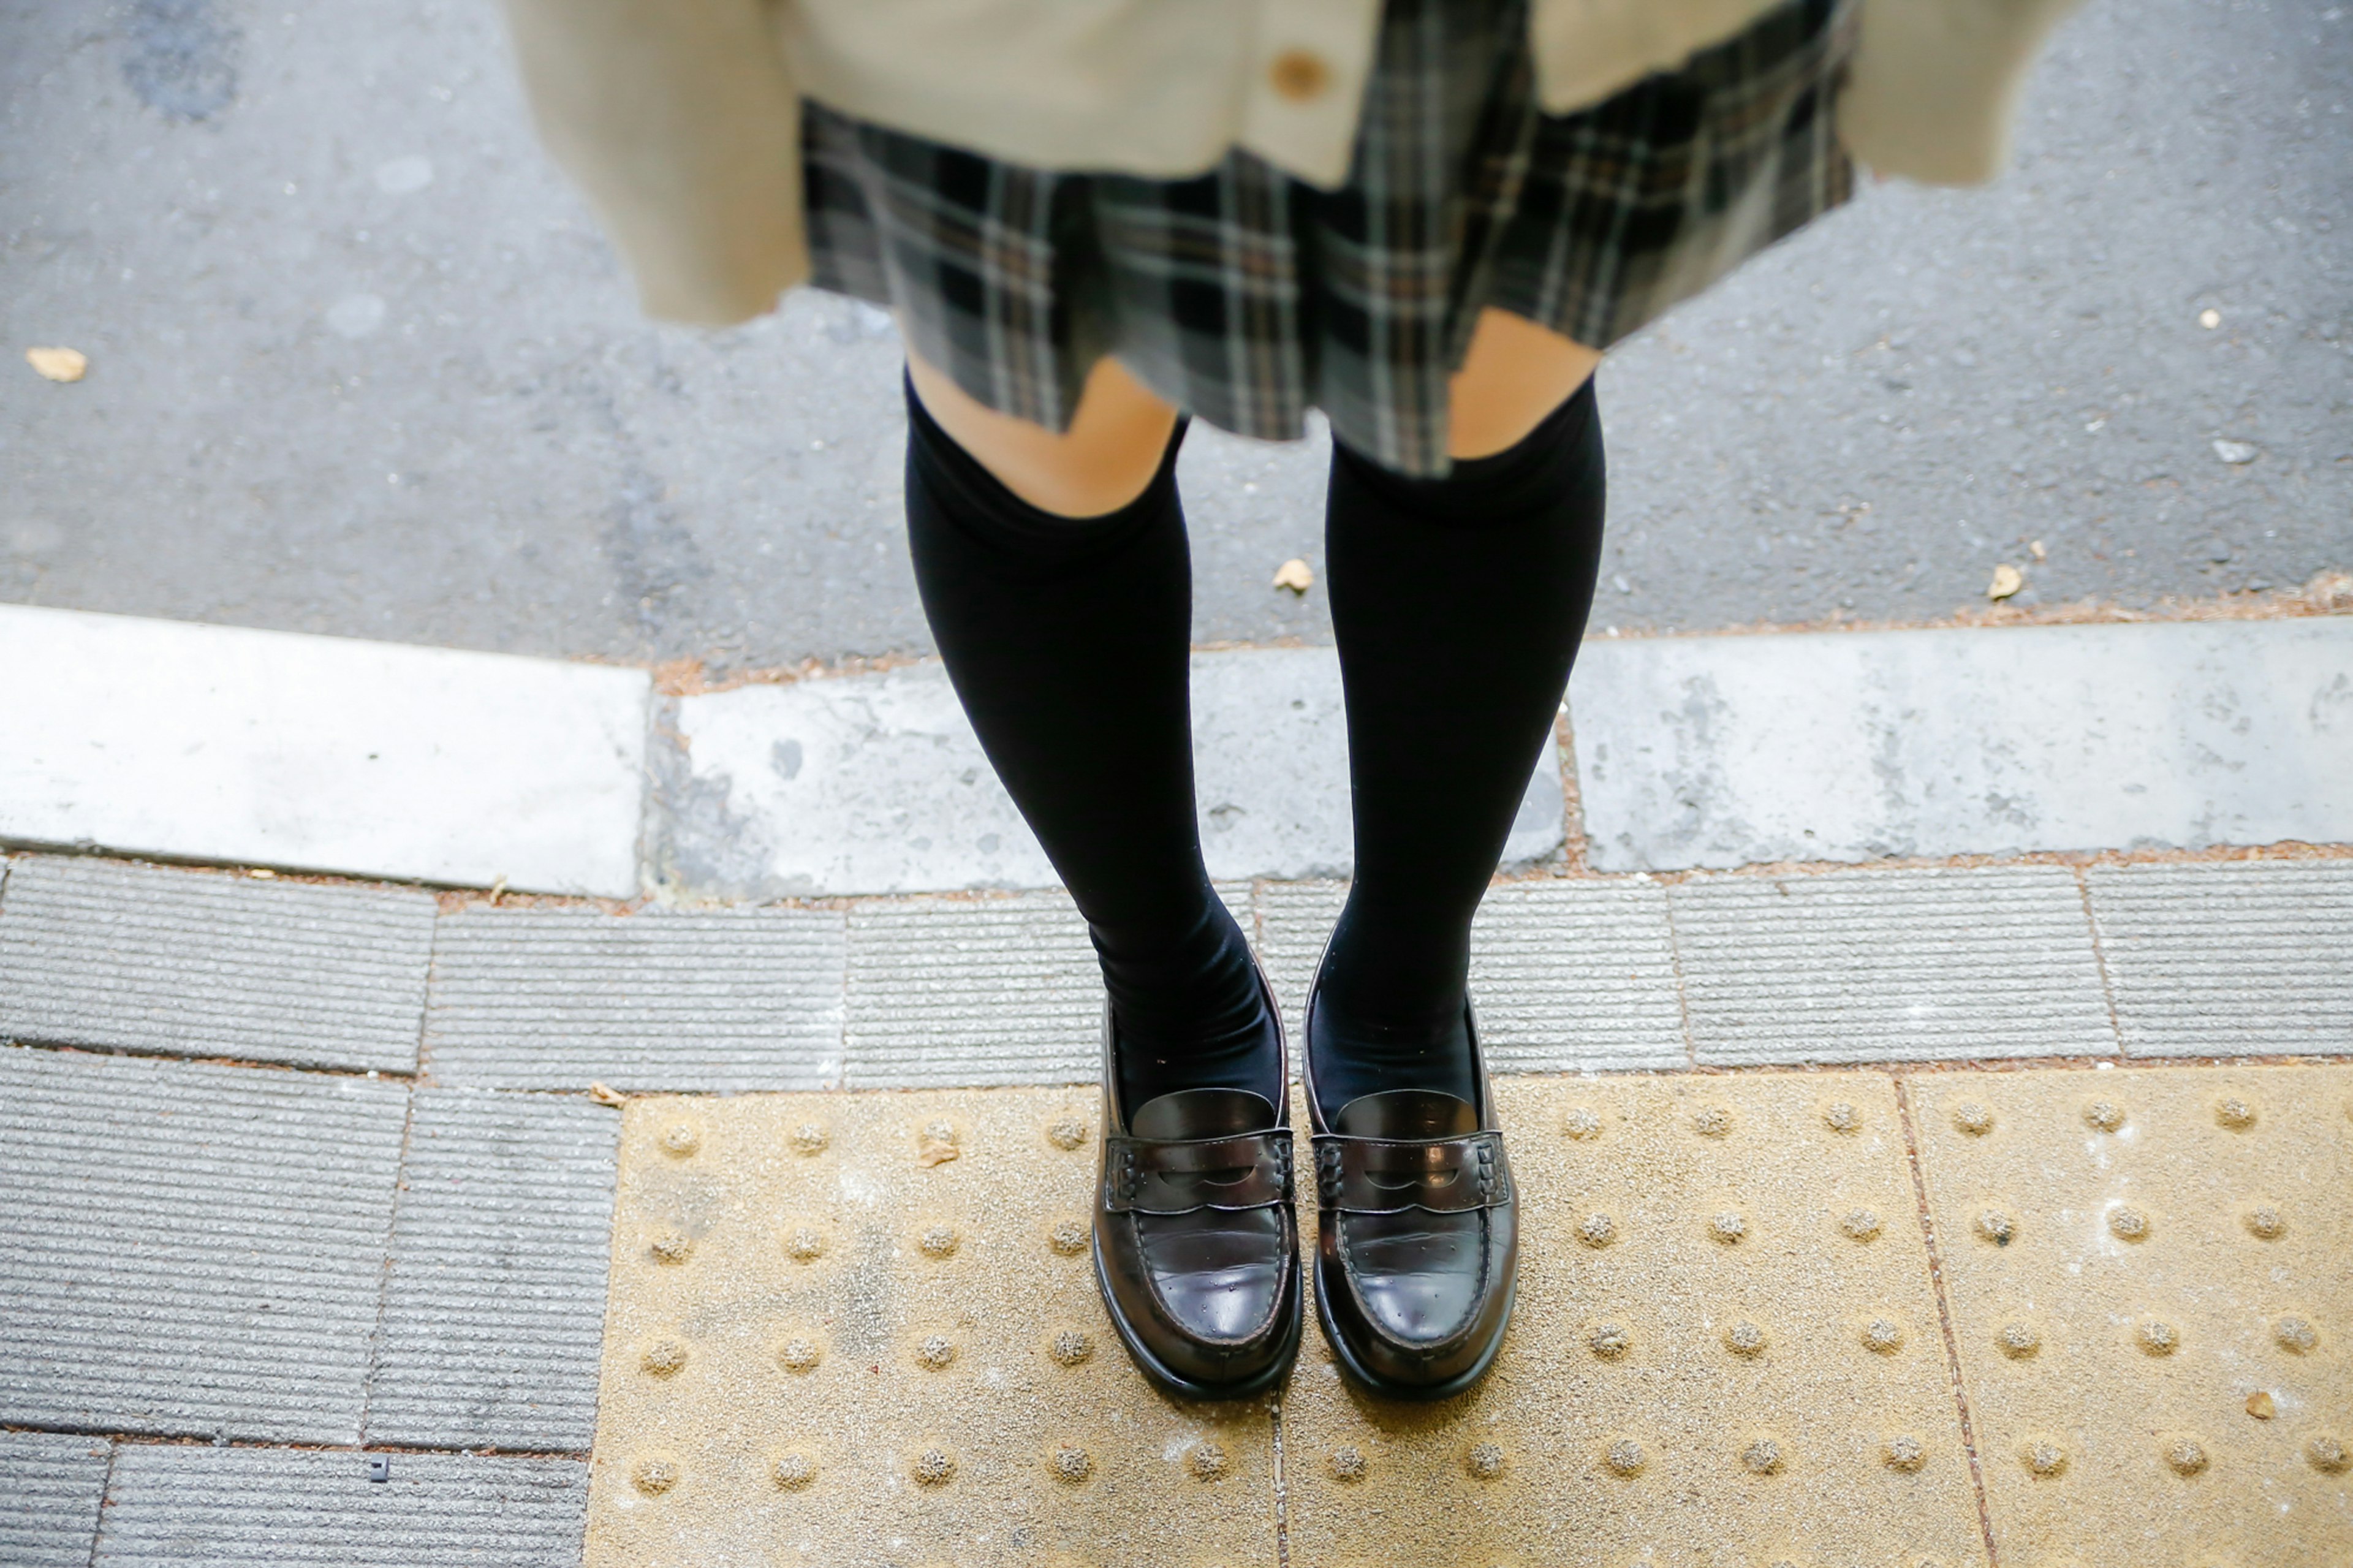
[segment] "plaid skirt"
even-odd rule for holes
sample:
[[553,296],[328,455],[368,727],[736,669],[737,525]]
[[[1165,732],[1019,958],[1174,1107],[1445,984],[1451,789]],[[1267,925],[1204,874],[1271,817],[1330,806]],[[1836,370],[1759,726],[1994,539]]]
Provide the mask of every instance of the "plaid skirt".
[[1793,0],[1736,36],[1591,108],[1563,117],[1540,112],[1523,0],[1388,0],[1347,182],[1336,191],[1314,188],[1239,150],[1202,175],[1180,180],[1038,171],[862,122],[812,102],[805,110],[806,205],[815,285],[896,310],[913,349],[986,405],[1054,429],[1067,428],[1088,371],[1109,353],[1167,402],[1234,433],[1273,440],[1299,437],[1309,406],[1324,410],[1338,440],[1392,470],[1424,477],[1447,471],[1448,386],[1483,307],[1513,312],[1593,348],[1606,348],[1851,195],[1852,170],[1835,136],[1831,106],[1852,42],[1852,0]]

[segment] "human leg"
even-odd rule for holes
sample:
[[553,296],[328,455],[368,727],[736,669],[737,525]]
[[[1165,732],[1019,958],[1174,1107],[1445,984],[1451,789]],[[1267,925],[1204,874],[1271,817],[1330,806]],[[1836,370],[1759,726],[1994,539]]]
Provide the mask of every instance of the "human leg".
[[1599,557],[1605,486],[1600,426],[1588,374],[1599,355],[1518,318],[1488,311],[1456,383],[1455,468],[1442,479],[1404,479],[1335,444],[1328,494],[1327,572],[1347,709],[1356,830],[1356,878],[1321,973],[1317,1074],[1334,1110],[1354,1096],[1392,1088],[1431,1088],[1472,1100],[1464,1018],[1470,927],[1554,719],[1587,615]]
[[1200,852],[1194,800],[1188,702],[1190,585],[1186,531],[1174,479],[1176,415],[1108,360],[1098,366],[1068,433],[1057,434],[984,408],[920,361],[912,362],[907,499],[911,544],[919,588],[947,670],[987,753],[1088,921],[1118,1022],[1120,1090],[1131,1110],[1178,1089],[1249,1088],[1279,1108],[1283,1067],[1246,939],[1210,886]]

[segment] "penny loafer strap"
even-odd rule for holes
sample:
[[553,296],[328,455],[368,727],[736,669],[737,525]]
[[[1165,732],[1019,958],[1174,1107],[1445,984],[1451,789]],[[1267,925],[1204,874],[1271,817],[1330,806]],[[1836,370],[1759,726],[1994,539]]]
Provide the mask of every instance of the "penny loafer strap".
[[1485,1131],[1450,1138],[1421,1140],[1387,1140],[1324,1133],[1314,1137],[1319,1206],[1325,1211],[1369,1214],[1398,1213],[1414,1207],[1439,1213],[1466,1212],[1508,1204],[1514,1186],[1500,1131]]
[[1204,1209],[1232,1211],[1290,1204],[1293,1195],[1293,1134],[1287,1127],[1203,1140],[1158,1140],[1120,1136],[1108,1137],[1103,1204],[1107,1211],[1172,1215]]

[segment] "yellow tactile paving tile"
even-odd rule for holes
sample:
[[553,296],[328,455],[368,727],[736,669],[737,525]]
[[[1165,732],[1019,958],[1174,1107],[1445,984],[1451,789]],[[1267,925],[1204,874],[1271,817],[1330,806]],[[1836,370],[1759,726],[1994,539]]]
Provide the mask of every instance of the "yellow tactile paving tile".
[[1432,1407],[1371,1403],[1347,1389],[1314,1330],[1282,1407],[1290,1563],[1296,1568],[1925,1568],[1987,1562],[1894,1080],[1880,1073],[1503,1079],[1496,1092],[1522,1193],[1524,1254],[1513,1333],[1492,1377],[1473,1393]]
[[2353,1568],[2353,1477],[2345,1468],[2353,1414],[2353,1067],[2199,1068],[1913,1075],[1906,1081],[1996,1546],[2006,1568]]
[[1176,1568],[1241,1568],[1277,1561],[1272,1433],[1265,1406],[1188,1406],[1158,1397],[1131,1367],[1100,1308],[1084,1238],[1095,1164],[1096,1103],[1084,1090],[1000,1089],[632,1100],[625,1112],[587,1542],[587,1568],[720,1568],[1155,1564]]

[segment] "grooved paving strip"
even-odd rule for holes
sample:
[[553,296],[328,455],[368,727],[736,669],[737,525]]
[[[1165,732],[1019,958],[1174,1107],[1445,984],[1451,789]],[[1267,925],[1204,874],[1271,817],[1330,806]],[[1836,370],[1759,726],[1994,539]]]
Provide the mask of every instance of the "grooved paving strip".
[[369,1338],[375,1327],[407,1090],[390,1082],[21,1048],[0,1049],[0,1422],[127,1432],[330,1443],[356,1441]]
[[1530,881],[1494,888],[1486,896],[1473,927],[1471,991],[1491,1068],[1499,1072],[1681,1068],[1687,1061],[1664,889],[1648,882]]
[[436,909],[431,895],[409,890],[310,885],[58,857],[17,857],[0,894],[0,1035],[27,1040],[301,1065],[413,1072]]
[[0,1561],[14,1568],[88,1568],[107,1479],[109,1448],[108,1439],[41,1433],[0,1433]]
[[1072,1083],[1094,1079],[1099,1071],[1103,987],[1085,924],[1066,895],[1053,893],[1000,899],[915,900],[857,906],[849,915],[846,1080],[853,1088]]
[[2353,1251],[2353,1067],[1959,1074],[1911,1079],[1922,1158],[1998,1549],[2004,1562],[2132,1568],[2156,1563],[2337,1568],[2353,1562],[2353,1288],[2346,1266]]
[[427,1088],[417,1091],[395,1225],[381,1331],[369,1387],[368,1441],[451,1448],[490,1447],[536,1451],[586,1450],[593,1436],[618,1114],[585,1100]]
[[579,1563],[587,1466],[575,1460],[402,1453],[390,1455],[390,1479],[377,1484],[366,1479],[369,1455],[356,1453],[126,1445],[119,1451],[93,1568],[434,1568],[482,1564],[509,1568],[574,1568]]
[[1095,1103],[1083,1089],[998,1089],[633,1100],[625,1113],[586,1562],[593,1568],[959,1564],[959,1568],[1135,1562],[1185,1568],[1274,1563],[1272,1432],[1266,1406],[1175,1403],[1154,1393],[1129,1363],[1101,1309],[1087,1253],[1087,1224],[1096,1170]]
[[630,1089],[733,1091],[829,1086],[839,1075],[844,951],[842,916],[837,911],[764,909],[711,912],[653,911],[625,917],[562,910],[465,910],[439,921],[425,1037],[427,1063],[437,1082],[481,1088],[585,1089],[593,1079]]
[[1891,1079],[1876,1073],[1810,1076],[1499,1080],[1495,1093],[1522,1194],[1522,1251],[1514,1327],[1491,1376],[1472,1393],[1430,1406],[1386,1403],[1352,1392],[1313,1332],[1282,1405],[1291,1561],[1321,1568],[1747,1568],[1769,1563],[1984,1564],[1985,1552]]
[[1699,878],[1669,889],[1697,1063],[1714,1066],[2114,1054],[2116,1047],[2080,890],[2067,868],[2033,866]]
[[1261,883],[1256,899],[1261,928],[1259,951],[1284,1014],[1284,1020],[1294,1051],[1303,1038],[1303,1013],[1308,989],[1326,940],[1345,901],[1349,885],[1337,881]]
[[2213,1056],[2293,1051],[2353,1051],[2353,862],[2094,867],[2085,875],[2126,1052],[2136,1056]]

